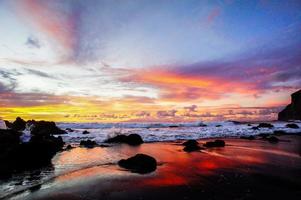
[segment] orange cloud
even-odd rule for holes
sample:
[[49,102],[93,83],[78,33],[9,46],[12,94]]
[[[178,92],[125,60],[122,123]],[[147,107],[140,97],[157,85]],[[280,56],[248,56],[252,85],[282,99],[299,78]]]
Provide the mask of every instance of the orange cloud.
[[198,76],[180,74],[172,71],[167,71],[155,69],[147,71],[144,70],[138,71],[132,75],[121,79],[121,81],[125,81],[132,82],[157,88],[159,91],[160,95],[159,99],[162,101],[174,101],[176,102],[185,100],[200,99],[202,100],[207,99],[217,99],[227,94],[233,93],[244,94],[256,94],[257,91],[253,84],[249,83],[239,82],[228,80],[218,77],[208,76],[204,76],[196,75]]

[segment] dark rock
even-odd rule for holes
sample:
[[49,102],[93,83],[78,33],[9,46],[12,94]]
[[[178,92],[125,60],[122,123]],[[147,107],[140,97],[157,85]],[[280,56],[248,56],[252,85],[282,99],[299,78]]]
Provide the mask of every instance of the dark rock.
[[274,126],[272,124],[266,123],[261,123],[256,127],[261,128],[273,128]]
[[92,148],[98,144],[94,141],[90,140],[83,140],[80,142],[80,146],[83,146],[88,148]]
[[287,124],[286,126],[287,128],[298,129],[300,127],[296,124],[292,123],[291,124]]
[[268,133],[261,133],[257,135],[263,139],[265,139],[271,135]]
[[107,139],[105,142],[108,143],[124,143],[134,146],[139,145],[143,143],[143,141],[140,135],[136,134],[129,134],[131,135],[126,136],[128,135],[118,135],[112,138]]
[[277,137],[273,136],[270,136],[265,139],[271,143],[278,143],[279,139]]
[[247,124],[247,126],[253,126],[251,124]]
[[216,125],[216,127],[222,127],[222,125]]
[[239,137],[242,139],[253,140],[255,139],[255,136],[251,135],[249,136],[243,136]]
[[16,130],[8,129],[6,130],[0,129],[0,154],[4,153],[11,148],[12,148],[20,143],[20,132],[14,131]]
[[62,130],[56,126],[55,122],[43,121],[31,121],[28,123],[32,123],[33,127],[32,125],[31,134],[34,135],[40,135],[44,136],[55,135],[66,134],[67,132],[63,130]]
[[278,120],[284,121],[291,120],[301,120],[301,90],[300,90],[292,94],[291,95],[291,103],[278,114]]
[[66,128],[65,130],[69,132],[74,132],[74,130],[70,128]]
[[250,129],[255,130],[259,130],[259,128],[257,127],[253,127]]
[[89,134],[90,132],[86,130],[85,130],[81,133],[84,134]]
[[5,123],[7,128],[12,129],[12,123],[7,120],[4,120]]
[[187,152],[197,151],[201,149],[201,147],[199,146],[197,141],[195,140],[188,140],[182,144],[185,146],[183,150]]
[[143,154],[138,154],[134,156],[127,159],[123,159],[118,162],[118,165],[123,168],[130,170],[132,172],[144,174],[145,173],[149,173],[156,170],[157,164],[157,163],[156,159],[150,156]]
[[213,147],[224,147],[225,146],[225,142],[222,140],[217,140],[213,141],[210,141],[205,143],[204,146],[208,148]]
[[73,148],[70,144],[66,146],[65,150],[69,150],[73,149]]
[[62,150],[64,143],[61,137],[57,137],[52,136],[46,137],[37,136],[33,136],[29,142],[25,143],[20,143],[16,140],[12,146],[6,147],[5,151],[0,151],[0,163],[1,161],[0,170],[0,174],[10,174],[14,172],[32,169],[36,169],[43,166],[50,165],[52,157],[59,151]]
[[26,123],[22,118],[18,117],[17,117],[15,121],[12,123],[11,128],[16,131],[23,131],[26,127]]
[[283,135],[288,133],[283,130],[275,130],[273,133],[276,135]]
[[192,139],[186,141],[182,144],[185,146],[198,145],[199,144],[196,140]]

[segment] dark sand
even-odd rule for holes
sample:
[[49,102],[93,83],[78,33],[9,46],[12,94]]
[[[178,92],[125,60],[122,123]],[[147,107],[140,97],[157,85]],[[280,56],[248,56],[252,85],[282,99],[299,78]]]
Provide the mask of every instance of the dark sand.
[[[182,150],[181,142],[157,143],[144,144],[139,147],[130,147],[126,145],[117,145],[113,147],[88,149],[76,148],[58,155],[55,159],[55,163],[67,164],[83,160],[88,163],[98,159],[102,159],[111,161],[100,165],[88,167],[84,169],[74,171],[57,177],[30,191],[26,191],[12,197],[16,199],[41,199],[78,200],[83,199],[87,200],[94,199],[287,199],[301,199],[301,136],[280,136],[281,141],[275,145],[266,141],[258,140],[225,139],[227,145],[223,148],[214,148],[199,152],[187,153]],[[134,174],[118,167],[116,163],[119,159],[134,155],[139,152],[147,154],[156,158],[159,164],[156,171],[147,175]],[[198,141],[204,143],[206,139]]]

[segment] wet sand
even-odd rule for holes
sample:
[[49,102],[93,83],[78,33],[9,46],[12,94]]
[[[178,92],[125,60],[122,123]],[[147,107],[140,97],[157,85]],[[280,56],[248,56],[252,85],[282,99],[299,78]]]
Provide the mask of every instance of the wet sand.
[[[279,136],[279,143],[273,144],[263,140],[225,139],[227,145],[222,148],[215,148],[189,153],[183,151],[182,141],[174,142],[147,143],[137,147],[131,147],[127,145],[115,145],[111,147],[98,147],[91,149],[77,148],[58,154],[53,161],[56,172],[65,166],[71,165],[75,168],[67,173],[57,176],[49,181],[11,197],[13,199],[68,199],[72,200],[109,199],[284,199],[300,199],[301,195],[301,136]],[[157,159],[159,165],[156,171],[146,175],[135,174],[120,168],[116,163],[120,159],[135,155],[141,153],[150,155]],[[86,166],[79,170],[75,169],[77,165]],[[201,144],[209,140],[198,140]]]

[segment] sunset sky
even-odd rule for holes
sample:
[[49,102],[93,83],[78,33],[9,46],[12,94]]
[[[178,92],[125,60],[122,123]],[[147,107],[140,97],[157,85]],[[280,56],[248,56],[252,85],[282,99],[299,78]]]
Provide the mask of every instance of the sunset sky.
[[28,119],[41,119],[59,121],[104,122],[127,121],[161,121],[268,120],[276,119],[277,112],[289,103],[291,93],[301,88],[301,1],[276,1],[263,0],[259,1],[211,0],[205,1],[191,0],[25,0],[0,0],[0,118],[12,120],[18,116]]

